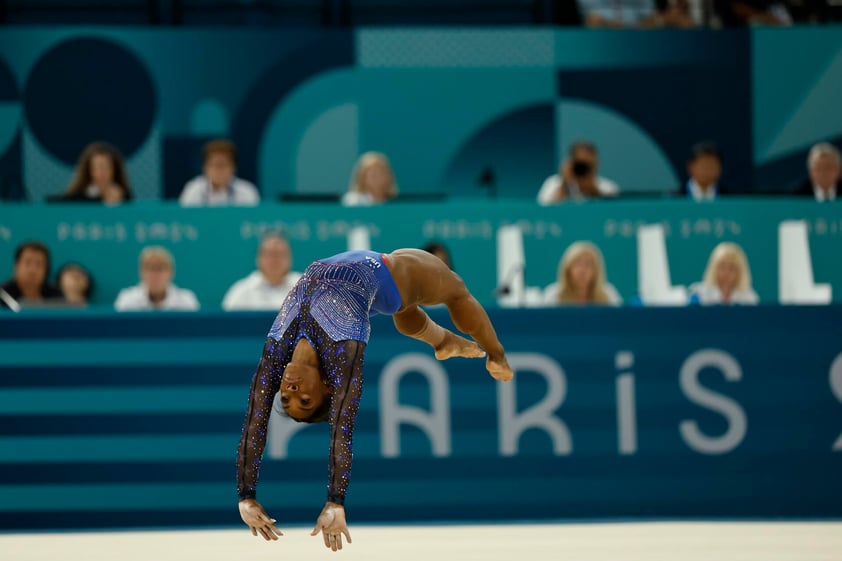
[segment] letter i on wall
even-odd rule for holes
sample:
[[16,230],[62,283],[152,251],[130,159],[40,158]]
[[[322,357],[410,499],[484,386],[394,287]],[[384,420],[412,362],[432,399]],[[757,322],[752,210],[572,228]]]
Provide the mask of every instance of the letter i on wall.
[[634,354],[629,351],[620,351],[615,356],[615,367],[620,373],[616,379],[616,396],[618,443],[618,452],[623,455],[634,455],[637,451],[637,436],[635,390],[635,380],[633,372],[627,371],[634,367]]

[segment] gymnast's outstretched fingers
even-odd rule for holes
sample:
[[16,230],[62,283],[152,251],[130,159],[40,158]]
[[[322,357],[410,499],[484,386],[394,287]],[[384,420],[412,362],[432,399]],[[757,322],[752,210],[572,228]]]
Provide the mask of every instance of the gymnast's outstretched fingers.
[[246,499],[239,502],[240,515],[244,522],[251,530],[252,535],[257,536],[259,533],[266,541],[274,541],[284,534],[275,526],[276,520],[269,517],[261,505],[254,499]]

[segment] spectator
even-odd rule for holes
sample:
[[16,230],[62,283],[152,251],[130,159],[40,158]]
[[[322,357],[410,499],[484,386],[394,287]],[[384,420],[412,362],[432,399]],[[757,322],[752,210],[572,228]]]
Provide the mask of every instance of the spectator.
[[185,186],[180,196],[179,201],[182,206],[257,206],[260,201],[260,196],[254,184],[235,176],[237,160],[236,146],[231,141],[218,139],[206,143],[204,147],[204,155],[203,174],[189,181]]
[[289,242],[285,235],[277,230],[264,235],[260,244],[256,261],[257,269],[248,276],[234,283],[228,290],[223,298],[222,307],[226,310],[279,310],[289,292],[301,276],[301,272],[291,272],[292,254]]
[[86,147],[79,159],[73,178],[65,193],[56,197],[50,197],[50,200],[66,202],[100,202],[111,205],[115,205],[132,200],[132,193],[125,167],[124,158],[117,148],[105,142],[94,142]]
[[438,257],[447,265],[449,269],[454,270],[453,268],[451,255],[449,250],[443,243],[432,241],[425,245],[422,249]]
[[579,241],[570,245],[564,253],[559,264],[557,281],[546,288],[544,292],[544,303],[551,306],[566,305],[606,305],[617,306],[622,303],[622,299],[617,291],[606,279],[605,267],[603,257],[600,251],[594,244],[584,241]]
[[578,7],[586,26],[593,28],[620,28],[691,27],[697,24],[692,15],[689,0],[578,0]]
[[703,281],[690,286],[690,303],[705,305],[724,304],[753,305],[758,303],[758,297],[752,288],[752,283],[750,270],[746,256],[741,247],[735,243],[723,242],[716,246],[711,255],[705,272]]
[[777,0],[714,0],[714,9],[722,25],[727,27],[738,26],[765,25],[777,26],[792,25],[792,19],[784,3]]
[[579,141],[570,146],[568,158],[561,165],[558,173],[547,178],[543,184],[537,196],[538,203],[545,206],[563,202],[567,200],[579,200],[595,198],[612,197],[619,195],[619,186],[614,182],[598,175],[598,169],[599,165],[597,148],[593,143],[585,141]]
[[66,303],[73,306],[84,307],[88,306],[93,289],[93,279],[89,272],[81,265],[73,261],[62,266],[59,270],[56,277],[58,286]]
[[[36,241],[28,241],[19,245],[15,250],[13,276],[0,287],[5,293],[0,300],[0,307],[15,308],[16,304],[21,306],[36,305],[61,300],[61,293],[58,289],[47,283],[50,266],[50,254],[48,248],[43,243]],[[15,301],[10,303],[7,299]]]
[[377,152],[367,152],[359,158],[352,172],[349,189],[343,196],[341,201],[343,206],[369,206],[383,203],[394,198],[398,195],[398,187],[394,173],[388,158],[384,154]]
[[704,0],[660,0],[656,2],[657,8],[655,16],[651,20],[653,27],[665,27],[688,28],[700,26],[703,22],[703,14],[702,7]]
[[797,196],[814,197],[816,201],[822,202],[827,201],[835,201],[840,191],[840,176],[842,172],[842,160],[839,149],[832,144],[824,142],[814,145],[810,150],[807,161],[809,176],[800,186],[796,192]]
[[115,302],[115,310],[120,311],[168,310],[194,311],[200,307],[195,295],[192,291],[179,288],[172,283],[174,276],[174,261],[170,252],[161,246],[148,246],[141,251],[140,258],[140,284],[121,290]]
[[705,141],[694,146],[687,167],[689,179],[679,190],[679,195],[688,196],[697,202],[714,200],[720,195],[719,181],[722,173],[722,160],[721,155],[716,145]]

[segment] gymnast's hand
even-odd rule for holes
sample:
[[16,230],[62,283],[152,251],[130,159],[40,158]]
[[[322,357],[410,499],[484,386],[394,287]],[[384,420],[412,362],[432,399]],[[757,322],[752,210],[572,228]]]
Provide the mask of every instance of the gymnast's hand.
[[325,546],[335,552],[342,549],[342,533],[347,539],[348,543],[353,543],[346,523],[345,516],[344,507],[335,503],[327,502],[321,513],[311,534],[312,536],[316,536],[321,531],[323,535]]
[[254,499],[247,499],[239,501],[239,511],[242,519],[250,528],[253,535],[257,536],[259,531],[266,541],[273,540],[277,540],[282,533],[275,525],[276,520],[269,517],[261,505]]

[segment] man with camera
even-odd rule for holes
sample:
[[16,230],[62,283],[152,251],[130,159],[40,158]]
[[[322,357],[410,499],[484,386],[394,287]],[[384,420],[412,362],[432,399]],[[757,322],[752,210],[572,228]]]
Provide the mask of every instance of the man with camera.
[[585,141],[578,141],[571,145],[567,159],[561,165],[558,173],[547,178],[541,188],[537,197],[538,203],[544,206],[560,203],[570,200],[577,201],[596,198],[613,197],[619,195],[619,186],[614,182],[598,175],[598,153],[596,147],[593,143]]

